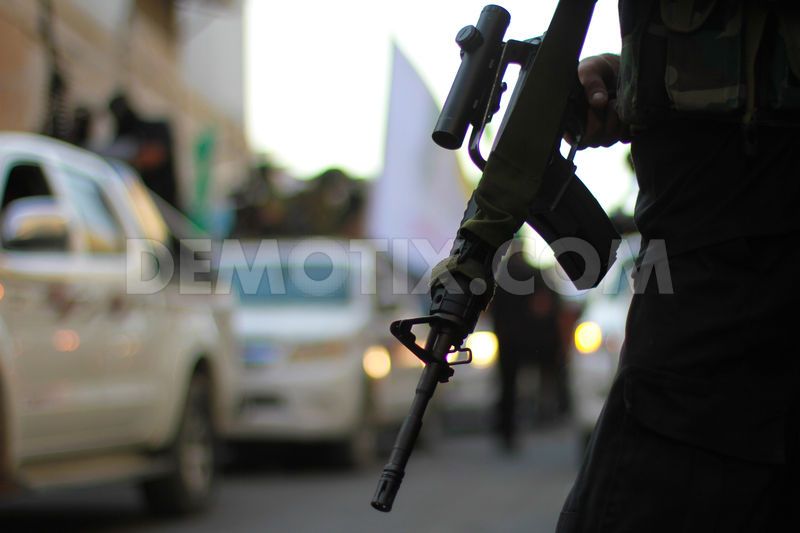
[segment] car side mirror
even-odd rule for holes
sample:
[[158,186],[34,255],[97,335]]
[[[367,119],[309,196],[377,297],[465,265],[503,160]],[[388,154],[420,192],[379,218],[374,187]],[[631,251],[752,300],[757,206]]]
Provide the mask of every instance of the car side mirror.
[[33,251],[66,251],[69,247],[69,218],[64,210],[52,197],[42,196],[32,196],[18,199],[11,202],[0,212],[0,238],[3,248],[10,250]]

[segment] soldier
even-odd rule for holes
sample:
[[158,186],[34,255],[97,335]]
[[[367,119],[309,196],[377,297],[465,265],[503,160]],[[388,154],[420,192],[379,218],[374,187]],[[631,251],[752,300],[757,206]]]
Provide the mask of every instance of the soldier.
[[145,120],[140,117],[124,94],[120,93],[113,96],[108,105],[115,120],[115,143],[123,146],[127,145],[131,153],[124,157],[140,174],[145,184],[156,194],[177,209],[181,209],[179,198],[174,156],[174,150],[171,125],[165,120]]
[[791,519],[800,491],[798,470],[800,385],[793,320],[800,300],[800,215],[796,206],[800,188],[800,8],[788,1],[620,0],[622,55],[607,54],[582,60],[578,72],[591,106],[586,146],[605,146],[630,139],[640,191],[635,219],[643,238],[642,250],[662,239],[667,253],[651,260],[669,262],[673,293],[660,293],[654,279],[635,278],[636,294],[631,305],[619,371],[590,443],[588,455],[563,509],[557,532],[781,532],[798,530],[798,521]]
[[[489,310],[492,318],[499,345],[498,362],[497,366],[499,391],[495,412],[494,428],[503,452],[512,453],[518,450],[519,374],[523,368],[535,368],[539,375],[539,385],[536,397],[536,423],[545,423],[555,420],[559,413],[558,374],[560,364],[563,360],[563,348],[559,329],[560,303],[558,294],[545,284],[542,271],[528,262],[524,256],[521,238],[511,241]],[[521,283],[525,286],[511,287]]]

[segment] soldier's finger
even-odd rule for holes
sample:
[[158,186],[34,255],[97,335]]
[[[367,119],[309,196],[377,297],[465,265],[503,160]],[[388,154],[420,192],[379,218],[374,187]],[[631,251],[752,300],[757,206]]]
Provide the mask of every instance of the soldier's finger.
[[608,102],[608,88],[606,82],[608,75],[606,71],[611,68],[602,57],[594,56],[585,59],[580,62],[578,66],[578,78],[584,89],[587,100],[591,108],[599,110],[604,108]]

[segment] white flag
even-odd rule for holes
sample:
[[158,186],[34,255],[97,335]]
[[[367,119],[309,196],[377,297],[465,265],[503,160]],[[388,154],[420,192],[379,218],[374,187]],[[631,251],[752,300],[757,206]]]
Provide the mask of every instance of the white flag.
[[429,249],[416,254],[414,244],[409,251],[409,268],[420,275],[449,253],[447,243],[455,237],[468,199],[465,183],[455,152],[438,147],[430,137],[440,110],[432,95],[416,71],[398,47],[394,44],[392,74],[383,173],[373,184],[368,207],[366,230],[370,237],[386,239],[420,239],[428,242],[434,251],[442,251],[434,259]]

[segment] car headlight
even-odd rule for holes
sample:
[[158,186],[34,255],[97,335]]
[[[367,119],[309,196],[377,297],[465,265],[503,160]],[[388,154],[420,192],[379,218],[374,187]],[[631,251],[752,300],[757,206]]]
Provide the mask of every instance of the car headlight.
[[367,376],[373,379],[382,379],[389,375],[391,371],[391,359],[390,354],[387,348],[381,345],[374,345],[368,347],[365,351],[362,358],[362,366]]
[[466,347],[472,351],[472,364],[479,368],[485,368],[490,366],[495,362],[498,352],[498,341],[495,333],[488,331],[477,331],[470,335],[466,341]]
[[597,351],[603,343],[603,334],[602,329],[599,324],[591,321],[586,321],[579,324],[576,328],[574,334],[574,343],[577,350],[582,354],[588,355]]
[[422,368],[426,365],[421,360],[406,347],[399,342],[392,342],[390,351],[393,363],[397,368],[414,369]]

